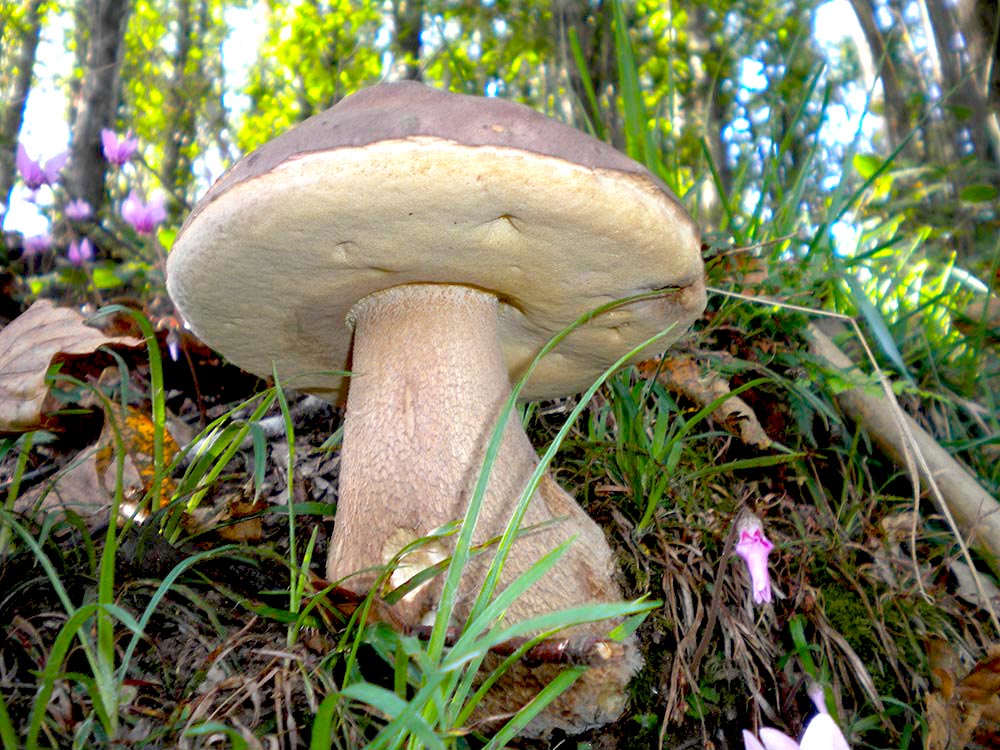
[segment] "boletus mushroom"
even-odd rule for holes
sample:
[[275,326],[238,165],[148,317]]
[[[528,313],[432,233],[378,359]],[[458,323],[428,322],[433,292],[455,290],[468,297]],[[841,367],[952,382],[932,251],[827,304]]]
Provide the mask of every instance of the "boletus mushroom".
[[[663,294],[616,307],[578,328],[540,361],[520,397],[547,400],[583,391],[615,360],[665,328],[672,331],[655,345],[662,351],[704,310],[705,292],[698,228],[668,188],[644,167],[588,135],[509,101],[445,93],[415,82],[383,84],[358,92],[256,150],[229,169],[198,203],[176,238],[168,263],[168,291],[193,331],[237,365],[267,377],[273,368],[294,387],[346,405],[338,505],[326,576],[360,594],[403,546],[464,515],[495,424],[516,380],[552,335],[604,303],[658,289]],[[550,476],[543,477],[523,522],[543,529],[519,536],[503,569],[501,588],[566,539],[577,538],[557,566],[507,611],[511,622],[568,607],[621,600],[612,552],[601,529]],[[616,719],[624,706],[625,686],[641,660],[630,641],[621,657],[590,670],[527,728],[534,735],[556,728],[576,732]],[[473,540],[477,543],[500,536],[539,458],[516,417],[507,421]],[[520,665],[486,699],[482,715],[510,713],[528,701],[555,673],[550,669]],[[393,605],[405,622],[418,623],[436,610],[440,575]],[[453,619],[461,626],[489,565],[480,554],[467,569]],[[394,574],[404,579],[450,554],[450,542],[421,547]],[[584,636],[607,633],[606,623],[579,627]]]

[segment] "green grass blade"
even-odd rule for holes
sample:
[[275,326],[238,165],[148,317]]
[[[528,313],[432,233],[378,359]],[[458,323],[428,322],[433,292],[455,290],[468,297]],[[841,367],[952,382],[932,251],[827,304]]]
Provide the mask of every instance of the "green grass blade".
[[2,692],[0,692],[0,740],[3,744],[3,750],[20,750],[20,746],[18,741],[16,732],[11,720],[7,705]]
[[[513,544],[515,534],[520,525],[529,502],[566,436],[597,391],[612,374],[641,351],[667,335],[672,331],[668,328],[651,337],[615,361],[583,394],[537,465],[508,524],[482,589],[470,613],[471,621],[484,606],[495,588],[507,556]],[[530,376],[536,363],[570,332],[593,316],[636,299],[628,298],[601,307],[578,321],[547,344],[526,371],[515,387],[511,398],[516,397]],[[641,295],[638,297],[647,297],[652,295]]]
[[[34,750],[37,746],[38,737],[56,681],[60,677],[61,667],[72,644],[77,638],[86,646],[87,622],[99,612],[103,611],[120,618],[123,623],[138,635],[138,625],[132,617],[119,608],[97,603],[90,603],[75,609],[60,629],[50,649],[45,666],[40,676],[40,682],[32,707],[25,744],[26,750]],[[91,657],[90,662],[93,670],[97,672],[97,665]]]
[[615,48],[619,71],[619,75],[624,116],[624,127],[626,138],[626,153],[637,161],[650,167],[656,173],[662,175],[662,169],[651,163],[654,153],[650,140],[642,89],[639,78],[638,68],[628,34],[630,26],[621,0],[613,0],[612,6]]
[[593,134],[601,140],[607,140],[607,134],[600,116],[600,109],[590,73],[585,60],[576,29],[571,24],[567,33],[570,48],[576,69],[584,89],[591,115],[587,118]]
[[320,703],[311,726],[310,750],[329,750],[333,746],[332,731],[336,710],[343,697],[338,693],[330,693]]
[[174,582],[187,570],[201,561],[232,552],[240,549],[238,545],[230,544],[196,554],[179,562],[159,584],[137,623],[137,627],[123,654],[118,677],[119,681],[124,680],[126,671],[131,660],[132,655],[140,642],[152,616],[162,600],[170,590]]
[[100,309],[95,315],[93,319],[113,313],[122,313],[131,317],[141,331],[146,346],[149,363],[149,369],[151,412],[151,419],[153,426],[153,464],[155,468],[148,493],[153,498],[160,498],[160,488],[163,476],[166,423],[165,391],[163,378],[162,359],[155,332],[151,324],[142,312],[122,305],[109,305]]
[[565,691],[585,672],[587,668],[571,667],[562,671],[525,706],[484,746],[483,750],[497,750],[506,746],[507,742],[512,739],[554,700]]
[[880,348],[893,364],[899,374],[912,384],[913,380],[902,355],[884,319],[861,287],[857,279],[850,275],[844,275],[844,279],[851,292],[851,298],[869,326]]
[[203,737],[207,735],[218,734],[224,734],[232,746],[232,750],[248,750],[249,744],[240,732],[234,728],[220,722],[215,721],[211,721],[188,728],[184,732],[184,737]]

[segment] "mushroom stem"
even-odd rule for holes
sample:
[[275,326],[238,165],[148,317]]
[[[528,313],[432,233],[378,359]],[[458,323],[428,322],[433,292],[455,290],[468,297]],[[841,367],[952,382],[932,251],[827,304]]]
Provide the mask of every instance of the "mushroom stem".
[[[463,286],[421,284],[399,286],[369,295],[354,306],[350,316],[356,329],[341,462],[340,497],[328,563],[328,577],[355,591],[368,590],[377,574],[371,568],[387,564],[405,545],[465,515],[497,419],[511,391],[497,327],[498,303],[494,295]],[[508,613],[512,621],[582,603],[620,600],[610,548],[601,530],[574,500],[546,475],[524,517],[524,525],[552,524],[516,540],[499,583],[505,585],[570,536],[579,536],[556,568],[515,604]],[[491,472],[473,542],[477,544],[502,533],[538,459],[515,414],[506,424],[501,447]],[[410,592],[396,607],[404,620],[414,624],[432,615],[440,587],[439,579]],[[449,544],[429,543],[407,557],[393,576],[396,585],[452,553]],[[491,556],[485,555],[464,572],[462,593],[476,595]],[[464,595],[452,616],[463,622],[473,597]]]
[[[351,591],[366,592],[377,576],[377,568],[386,564],[406,545],[466,513],[496,421],[511,392],[497,327],[499,305],[495,296],[468,287],[424,284],[394,287],[365,297],[351,311],[355,332],[341,462],[340,495],[326,576]],[[548,524],[515,540],[498,583],[504,587],[559,544],[575,535],[576,539],[556,565],[506,611],[510,623],[573,606],[620,600],[611,550],[599,526],[546,473],[530,503],[522,524]],[[625,704],[625,685],[641,662],[632,640],[625,641],[619,657],[589,671],[527,728],[535,734],[556,727],[577,732],[616,719]],[[500,449],[491,471],[472,543],[479,544],[502,533],[539,459],[515,414],[506,424]],[[482,701],[479,711],[483,717],[507,713],[528,702],[559,671],[553,664],[534,670],[522,665],[510,670]],[[433,618],[442,579],[441,575],[407,594],[394,608],[403,621],[414,625]],[[463,624],[493,556],[487,554],[471,561],[463,573],[460,593],[452,615],[454,623]],[[451,554],[453,543],[430,543],[409,554],[392,575],[396,585]],[[574,636],[605,636],[609,626],[596,623],[573,628]]]

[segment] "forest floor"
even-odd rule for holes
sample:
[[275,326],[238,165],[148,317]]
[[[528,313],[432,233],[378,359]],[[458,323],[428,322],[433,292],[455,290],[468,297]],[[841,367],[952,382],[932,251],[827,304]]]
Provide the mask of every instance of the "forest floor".
[[[817,684],[826,690],[827,706],[855,747],[997,747],[1000,725],[1000,662],[993,610],[1000,601],[986,558],[965,559],[949,527],[926,501],[916,508],[908,476],[839,415],[816,360],[804,354],[801,318],[761,330],[761,312],[734,319],[717,310],[669,356],[615,376],[594,399],[563,443],[552,471],[604,528],[618,558],[627,597],[648,595],[659,603],[636,631],[646,662],[632,683],[625,715],[616,723],[581,736],[511,741],[510,747],[645,748],[741,748],[741,731],[771,725],[797,736],[815,713],[808,691]],[[6,442],[0,468],[0,489],[7,503],[0,549],[0,709],[0,739],[40,747],[75,747],[80,736],[112,747],[361,747],[385,726],[386,714],[357,700],[323,701],[346,683],[361,681],[399,692],[400,680],[385,623],[351,629],[347,608],[324,596],[322,576],[337,494],[339,409],[290,391],[285,405],[266,384],[232,367],[185,333],[173,358],[166,328],[158,333],[159,363],[141,345],[60,357],[59,381],[49,380],[44,428]],[[776,546],[770,559],[772,602],[754,603],[748,574],[732,552],[730,530],[747,511],[755,514]],[[549,443],[575,403],[568,399],[533,409],[528,431],[539,450]],[[739,394],[747,411],[726,416],[697,387],[711,374]],[[105,335],[144,337],[131,316],[120,312],[100,321]],[[489,739],[460,726],[444,737],[454,747],[483,747]],[[907,404],[926,424],[935,414],[913,399]],[[748,439],[747,421],[755,421],[767,440]],[[120,523],[111,524],[110,507],[119,507]],[[103,602],[106,618],[87,606]],[[704,376],[693,380],[678,362]]]

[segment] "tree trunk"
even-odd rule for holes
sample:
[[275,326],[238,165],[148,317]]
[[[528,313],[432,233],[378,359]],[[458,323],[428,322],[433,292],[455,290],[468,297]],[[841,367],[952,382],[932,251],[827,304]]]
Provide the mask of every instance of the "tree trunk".
[[958,20],[966,45],[969,63],[973,71],[977,90],[986,103],[986,120],[984,127],[999,162],[1000,160],[1000,32],[1000,10],[998,0],[958,0]]
[[868,45],[882,83],[885,115],[891,149],[897,148],[911,131],[911,115],[905,99],[892,57],[876,21],[872,0],[849,0]]
[[[713,164],[720,177],[722,191],[728,200],[731,195],[733,178],[726,152],[727,146],[722,132],[731,100],[731,94],[727,94],[721,84],[733,69],[732,54],[726,50],[717,48],[713,41],[718,29],[714,26],[716,22],[708,8],[699,5],[690,11],[689,46],[694,54],[691,66],[694,96],[690,105],[693,111],[692,120],[702,134]],[[699,190],[699,220],[708,225],[718,226],[723,222],[722,205],[723,197],[713,179],[704,179]]]
[[423,0],[396,0],[393,7],[393,15],[396,33],[396,45],[398,57],[397,68],[401,71],[403,80],[420,80],[421,76],[420,62],[421,58],[421,41],[423,13]]
[[[165,143],[161,178],[168,195],[183,196],[192,179],[190,159],[187,151],[195,137],[195,108],[193,104],[202,101],[202,94],[193,90],[201,87],[203,78],[200,72],[194,73],[188,70],[191,59],[191,50],[205,35],[205,28],[196,23],[192,6],[195,0],[178,0],[176,4],[177,16],[176,50],[174,56],[170,87],[166,97],[166,109],[172,116],[173,127]],[[202,3],[202,19],[208,16]]]
[[940,62],[942,80],[938,82],[944,95],[952,93],[946,103],[958,106],[968,114],[949,126],[956,151],[960,155],[963,150],[961,140],[966,133],[978,158],[1000,165],[1000,152],[996,151],[999,144],[993,143],[988,129],[989,107],[983,92],[978,88],[974,68],[981,62],[963,58],[963,51],[957,43],[961,36],[949,5],[941,0],[923,0],[931,24]]
[[106,166],[102,153],[100,132],[102,128],[113,127],[119,99],[119,73],[123,49],[124,35],[131,6],[130,0],[86,0],[89,26],[89,37],[84,75],[74,125],[67,185],[72,198],[82,198],[96,208],[101,204],[104,193]]
[[41,0],[30,0],[25,8],[23,21],[19,29],[10,28],[3,36],[3,45],[12,51],[13,82],[10,90],[5,93],[6,103],[0,103],[0,203],[9,204],[9,197],[15,178],[15,163],[16,145],[23,121],[24,112],[33,77],[33,71],[42,25]]

